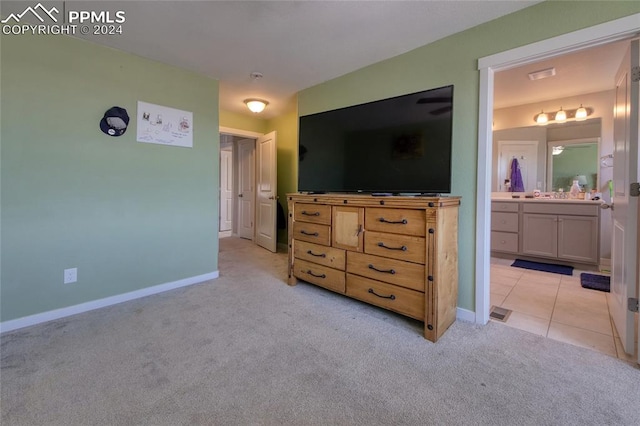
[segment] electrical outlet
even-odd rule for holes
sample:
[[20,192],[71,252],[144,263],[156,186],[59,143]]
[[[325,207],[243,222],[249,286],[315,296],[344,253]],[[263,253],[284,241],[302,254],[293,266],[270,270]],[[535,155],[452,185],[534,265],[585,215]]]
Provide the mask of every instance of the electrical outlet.
[[71,268],[69,269],[65,269],[64,272],[64,284],[68,284],[77,282],[77,268]]

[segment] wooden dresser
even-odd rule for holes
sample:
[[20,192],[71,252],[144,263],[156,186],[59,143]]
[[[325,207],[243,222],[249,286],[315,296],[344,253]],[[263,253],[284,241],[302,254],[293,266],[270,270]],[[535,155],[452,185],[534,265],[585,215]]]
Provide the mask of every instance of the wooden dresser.
[[339,194],[297,194],[288,194],[289,224],[289,285],[295,285],[299,279],[424,322],[424,338],[435,342],[455,320],[457,308],[458,264],[457,238],[459,197],[442,197],[382,196]]

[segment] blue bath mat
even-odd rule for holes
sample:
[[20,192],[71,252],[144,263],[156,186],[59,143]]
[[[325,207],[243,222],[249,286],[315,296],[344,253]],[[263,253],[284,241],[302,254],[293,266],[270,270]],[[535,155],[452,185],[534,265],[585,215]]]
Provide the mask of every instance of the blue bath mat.
[[521,268],[527,269],[547,272],[565,275],[573,275],[573,267],[569,266],[529,261],[518,259],[516,259],[511,266]]
[[610,277],[608,276],[591,274],[587,273],[581,273],[580,277],[581,285],[584,288],[597,290],[605,292],[610,292]]

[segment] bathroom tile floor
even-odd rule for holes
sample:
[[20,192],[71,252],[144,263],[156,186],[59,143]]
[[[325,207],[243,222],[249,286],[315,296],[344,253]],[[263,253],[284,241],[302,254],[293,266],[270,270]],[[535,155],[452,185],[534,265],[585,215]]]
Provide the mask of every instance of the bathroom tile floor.
[[511,267],[513,260],[507,259],[491,258],[491,305],[508,309],[512,311],[503,324],[556,340],[598,351],[612,356],[630,361],[635,358],[626,354],[610,317],[607,299],[607,293],[583,288],[580,284],[580,273],[585,271],[575,270],[572,276],[562,275]]

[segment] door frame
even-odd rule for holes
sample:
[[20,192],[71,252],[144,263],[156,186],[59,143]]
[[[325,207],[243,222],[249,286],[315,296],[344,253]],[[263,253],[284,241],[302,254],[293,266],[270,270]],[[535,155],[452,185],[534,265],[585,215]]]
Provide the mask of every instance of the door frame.
[[[234,136],[243,137],[257,140],[260,137],[264,135],[262,133],[250,131],[234,128],[222,126],[219,126],[219,134],[226,134]],[[237,211],[238,213],[237,204],[237,194],[238,190],[236,184],[237,183],[236,179],[235,170],[234,173],[234,184],[233,182],[234,200],[235,214],[233,218],[232,234],[237,236]],[[236,154],[235,145],[234,147],[233,165],[236,171],[239,170],[237,166],[238,159]],[[254,211],[254,222],[255,224],[255,208]],[[220,156],[220,148],[218,151],[219,158]],[[255,237],[252,240],[254,243]],[[255,146],[254,151],[255,153]],[[255,181],[255,175],[254,178]]]
[[478,147],[476,213],[475,273],[476,278],[475,295],[475,322],[484,325],[489,321],[490,299],[490,227],[492,146],[493,134],[492,126],[493,118],[493,106],[494,76],[495,72],[550,58],[612,42],[630,38],[640,32],[640,13],[600,24],[481,58],[477,61],[480,79],[478,119]]

